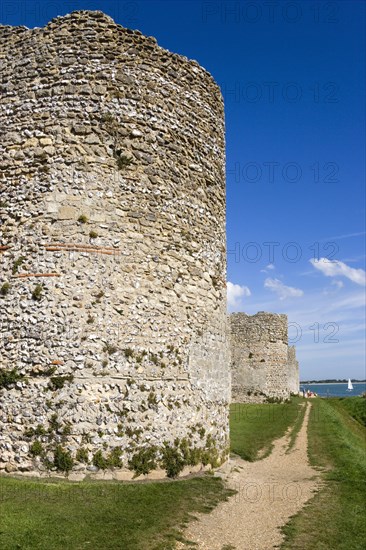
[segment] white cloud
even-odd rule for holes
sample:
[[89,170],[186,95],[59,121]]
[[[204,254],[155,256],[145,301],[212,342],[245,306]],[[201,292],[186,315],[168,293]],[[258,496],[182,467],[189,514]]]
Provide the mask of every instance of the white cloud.
[[249,288],[245,286],[241,286],[237,284],[234,284],[229,281],[227,283],[227,299],[229,307],[236,307],[240,305],[240,302],[243,297],[252,295]]
[[320,258],[319,260],[311,259],[309,260],[312,265],[326,276],[333,277],[342,276],[347,278],[353,282],[359,285],[366,285],[366,273],[363,269],[359,269],[353,268],[349,266],[343,262],[336,260],[329,260],[326,258]]
[[[268,288],[260,292],[253,293],[253,297],[246,302],[245,313],[252,315],[259,311],[277,312],[287,314],[290,326],[289,335],[291,342],[297,349],[297,355],[300,365],[300,375],[302,379],[343,378],[350,376],[354,378],[365,378],[364,366],[365,336],[365,288],[358,285],[345,284],[343,288],[338,291],[337,287],[330,284],[338,278],[323,279],[328,283],[329,292],[333,288],[332,294],[325,295],[318,287],[304,289],[304,298],[279,300],[275,292],[268,292]],[[300,339],[298,341],[296,327],[298,326]],[[339,339],[339,343],[331,343],[335,339]],[[318,273],[309,264],[314,274]]]
[[360,292],[349,294],[344,297],[342,293],[342,299],[338,301],[333,300],[329,303],[328,301],[327,307],[327,311],[332,313],[334,312],[338,312],[340,313],[346,310],[353,310],[360,308],[363,312],[363,316],[365,309],[365,291],[360,291]]
[[266,268],[260,270],[260,272],[265,273],[267,273],[269,269],[270,270],[274,270],[275,269],[275,265],[271,263],[269,264],[265,267]]
[[296,288],[284,285],[283,282],[278,279],[267,278],[264,283],[264,287],[269,289],[277,294],[280,300],[283,300],[289,297],[300,297],[304,294],[303,290]]
[[344,283],[342,281],[338,280],[335,280],[331,281],[331,284],[335,286],[339,289],[343,287],[344,285]]
[[343,281],[337,279],[333,279],[330,286],[325,288],[322,293],[326,296],[333,296],[337,294],[344,285]]
[[327,242],[335,240],[346,239],[360,236],[364,236],[366,233],[364,232],[355,232],[357,233],[344,234],[332,237],[328,237],[327,239],[321,239],[321,243],[322,242],[328,241]]

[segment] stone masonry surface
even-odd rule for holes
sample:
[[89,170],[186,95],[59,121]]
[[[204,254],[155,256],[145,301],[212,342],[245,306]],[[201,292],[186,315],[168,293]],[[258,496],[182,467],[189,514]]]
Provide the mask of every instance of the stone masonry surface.
[[[72,475],[100,475],[111,463],[116,467],[110,476],[130,478],[129,462],[142,451],[152,449],[160,460],[166,447],[181,453],[203,451],[185,462],[199,465],[225,459],[228,443],[228,404],[230,400],[230,364],[227,350],[224,119],[222,94],[211,76],[196,63],[158,47],[155,39],[122,27],[101,12],[80,11],[54,19],[43,28],[0,26],[0,176],[1,198],[0,256],[1,266],[0,301],[1,316],[0,369],[0,471],[45,475],[49,472],[72,470]],[[282,383],[275,368],[267,384]]]
[[299,393],[299,370],[294,347],[288,347],[288,324],[286,315],[262,312],[251,316],[244,313],[232,313],[229,317],[231,337],[232,402],[260,402],[270,398],[276,398],[285,399],[289,398],[291,393]]
[[287,366],[288,384],[289,392],[298,394],[299,390],[299,386],[300,382],[299,375],[299,364],[296,358],[296,350],[295,346],[288,346],[288,362]]

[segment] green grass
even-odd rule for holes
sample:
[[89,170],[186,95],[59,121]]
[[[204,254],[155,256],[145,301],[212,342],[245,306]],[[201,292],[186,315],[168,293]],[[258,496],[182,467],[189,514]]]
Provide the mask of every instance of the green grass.
[[[227,499],[233,492],[226,489],[221,479],[209,475],[188,480],[178,480],[173,482],[147,483],[86,482],[74,483],[58,480],[28,480],[0,477],[0,550],[81,550],[85,549],[100,550],[169,550],[174,548],[176,540],[183,540],[182,530],[197,512],[209,512],[221,501]],[[295,550],[359,550],[363,549],[366,536],[365,514],[366,444],[366,429],[361,425],[365,414],[366,400],[361,398],[312,400],[309,428],[309,456],[312,464],[322,470],[326,485],[284,528],[286,539],[281,548]],[[294,442],[302,423],[305,409],[303,399],[293,398],[289,404],[232,404],[230,418],[232,442],[232,451],[251,462],[270,454],[273,440],[284,435],[290,427],[290,448]]]
[[290,452],[293,448],[295,444],[297,436],[301,428],[303,423],[306,410],[306,403],[303,403],[298,415],[294,423],[290,434],[289,443],[286,453]]
[[303,413],[302,403],[305,401],[301,398],[293,397],[290,403],[276,404],[232,404],[230,414],[231,451],[246,460],[253,461],[263,458],[269,455],[273,447],[273,441],[283,436],[289,428],[293,426],[295,430],[294,439],[301,426],[301,421],[299,425],[299,418]]
[[332,400],[333,406],[342,408],[348,412],[354,419],[362,425],[366,427],[366,399],[362,397],[353,397],[351,398],[341,398]]
[[235,492],[225,489],[221,479],[207,476],[173,482],[147,483],[86,482],[74,483],[63,481],[34,481],[0,477],[0,549],[5,550],[68,550],[97,549],[110,550],[168,550],[174,547],[175,540],[183,540],[181,530],[196,512],[210,512],[220,500],[225,500]]
[[[325,485],[300,513],[290,520],[283,530],[287,537],[281,549],[352,550],[360,550],[365,548],[366,532],[366,504],[365,491],[366,469],[366,429],[349,414],[348,410],[355,411],[359,406],[356,400],[353,405],[342,399],[317,399],[312,402],[312,410],[310,415],[308,432],[309,440],[309,457],[312,465],[322,469]],[[363,407],[366,407],[365,399]]]

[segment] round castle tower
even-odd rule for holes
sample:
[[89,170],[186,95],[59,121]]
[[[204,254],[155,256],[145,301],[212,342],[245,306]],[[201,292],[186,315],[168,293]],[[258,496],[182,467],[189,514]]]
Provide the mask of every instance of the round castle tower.
[[122,27],[101,12],[80,11],[55,19],[43,28],[0,26],[1,93],[0,98],[0,238],[1,281],[0,286],[1,334],[0,351],[0,471],[48,474],[49,470],[99,476],[102,470],[121,479],[160,467],[173,476],[185,465],[217,464],[227,454],[230,381],[226,327],[224,120],[222,96],[212,77],[196,63],[158,47],[155,39]]
[[288,349],[288,324],[287,315],[283,314],[269,313],[261,311],[252,316],[242,312],[232,313],[229,317],[231,345],[232,396],[233,402],[260,402],[270,399],[288,399],[291,392],[297,393],[296,386],[296,379],[298,382],[298,368],[295,364],[295,351],[291,351],[290,356]]

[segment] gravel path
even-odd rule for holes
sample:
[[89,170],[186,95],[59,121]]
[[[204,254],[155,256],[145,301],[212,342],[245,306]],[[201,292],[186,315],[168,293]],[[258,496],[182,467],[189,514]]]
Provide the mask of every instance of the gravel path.
[[[221,503],[209,514],[200,514],[197,521],[192,521],[184,533],[185,538],[196,543],[199,550],[232,550],[268,550],[278,547],[284,539],[279,528],[286,524],[290,517],[299,511],[313,495],[319,484],[319,473],[309,466],[307,454],[307,427],[311,404],[307,403],[307,408],[302,426],[299,432],[294,446],[290,452],[286,454],[288,443],[288,435],[276,441],[271,455],[264,459],[253,463],[247,462],[239,458],[232,459],[217,472],[227,483],[229,487],[239,492],[226,502]],[[188,548],[183,544],[178,542],[177,549]]]

